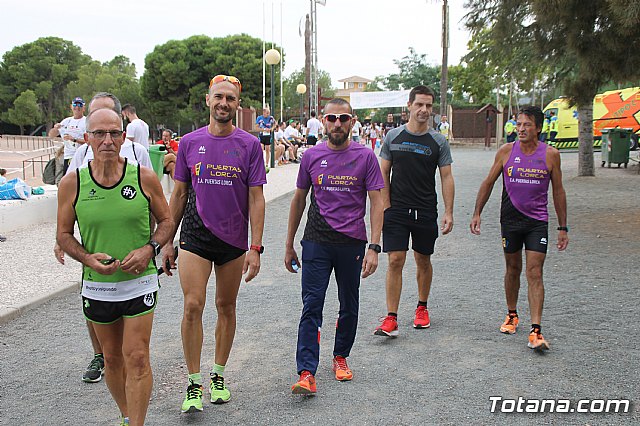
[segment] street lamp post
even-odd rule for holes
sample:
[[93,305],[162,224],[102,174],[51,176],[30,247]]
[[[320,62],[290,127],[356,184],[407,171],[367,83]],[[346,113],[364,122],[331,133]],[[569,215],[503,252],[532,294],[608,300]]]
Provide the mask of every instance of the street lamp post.
[[296,92],[300,95],[300,121],[302,124],[303,116],[303,104],[304,94],[306,93],[307,89],[306,85],[301,83],[302,84],[298,84],[296,88]]
[[[275,103],[274,82],[274,66],[280,62],[280,54],[278,50],[274,49],[271,49],[265,52],[264,59],[267,64],[270,65],[271,71],[271,82],[270,91],[271,95],[270,99],[271,99],[270,105],[272,109]],[[275,155],[274,136],[274,132],[272,128],[271,132],[270,141],[271,152],[270,157],[270,167],[273,168],[275,167]]]

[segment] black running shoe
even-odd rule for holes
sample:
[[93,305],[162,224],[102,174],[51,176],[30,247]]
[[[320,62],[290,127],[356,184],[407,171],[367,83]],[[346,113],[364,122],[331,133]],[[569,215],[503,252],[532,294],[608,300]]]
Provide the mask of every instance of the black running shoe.
[[102,379],[103,375],[104,367],[104,357],[101,355],[96,355],[92,360],[88,366],[87,369],[83,375],[83,382],[93,383],[98,382]]

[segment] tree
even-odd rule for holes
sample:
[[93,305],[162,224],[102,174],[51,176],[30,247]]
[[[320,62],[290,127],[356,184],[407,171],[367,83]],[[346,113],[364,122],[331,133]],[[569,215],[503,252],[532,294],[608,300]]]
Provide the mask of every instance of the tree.
[[17,47],[5,53],[0,64],[0,84],[3,88],[0,92],[0,111],[7,111],[18,96],[27,90],[32,90],[38,99],[48,130],[55,121],[68,112],[71,99],[66,98],[66,90],[69,83],[77,79],[78,70],[90,61],[89,56],[83,54],[80,48],[69,41],[54,37],[46,37]]
[[135,106],[140,117],[146,120],[151,118],[151,114],[144,101],[141,95],[140,84],[136,76],[136,68],[127,57],[120,55],[102,64],[97,61],[92,61],[87,64],[82,66],[78,71],[78,77],[76,81],[70,83],[67,88],[67,98],[72,99],[78,95],[88,102],[96,92],[109,92],[114,94],[124,104],[129,103]]
[[[283,103],[284,111],[283,113],[285,117],[281,117],[280,119],[295,117],[299,117],[300,113],[300,96],[296,90],[298,84],[304,83],[304,68],[291,72],[287,78],[283,79]],[[322,70],[318,70],[318,86],[321,92],[322,97],[327,97],[331,98],[335,96],[335,91],[331,86],[331,78],[329,73]],[[280,111],[273,108],[271,113],[275,116]],[[306,116],[309,117],[308,111]]]
[[18,96],[13,103],[14,107],[8,110],[3,116],[6,121],[20,127],[20,134],[24,136],[24,126],[32,126],[40,123],[42,116],[35,92],[31,90],[27,89]]
[[425,85],[431,87],[436,93],[436,102],[440,99],[439,91],[440,85],[440,67],[436,65],[428,65],[426,58],[426,54],[418,54],[413,47],[409,47],[409,54],[401,59],[394,59],[394,64],[398,67],[399,72],[388,76],[383,79],[383,83],[386,89],[391,90],[403,90],[410,89],[418,85]]
[[612,81],[619,82],[637,79],[640,75],[640,55],[635,54],[640,46],[640,0],[570,0],[550,2],[546,0],[468,0],[467,6],[471,11],[468,16],[467,25],[474,35],[484,27],[492,26],[491,38],[496,43],[525,46],[519,50],[532,53],[527,58],[529,62],[518,62],[517,67],[523,67],[532,62],[547,64],[551,69],[550,80],[558,86],[562,85],[565,93],[577,107],[579,116],[579,151],[578,176],[591,176],[595,174],[593,154],[592,109],[593,98],[603,86]]
[[[208,121],[209,112],[204,101],[210,79],[217,74],[235,75],[242,83],[241,104],[244,107],[262,108],[262,41],[245,34],[216,38],[212,38],[202,35],[193,36],[184,40],[173,40],[155,47],[154,51],[148,54],[145,59],[145,72],[141,79],[142,95],[154,116],[165,123],[180,122],[185,119],[196,128]],[[275,67],[276,75],[275,81],[279,82],[279,67]]]

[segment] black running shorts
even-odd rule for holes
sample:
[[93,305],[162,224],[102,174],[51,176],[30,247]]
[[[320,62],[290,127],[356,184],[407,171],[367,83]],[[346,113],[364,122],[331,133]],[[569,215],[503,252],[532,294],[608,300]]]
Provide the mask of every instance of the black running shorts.
[[270,145],[271,143],[271,135],[263,135],[261,133],[259,139],[261,144],[266,145]]
[[426,217],[415,209],[399,208],[390,207],[384,211],[383,238],[383,248],[384,252],[398,251],[407,251],[409,246],[409,238],[411,235],[412,245],[412,249],[416,252],[425,255],[431,255],[434,251],[435,242],[438,237],[439,232],[437,222],[437,218],[433,218],[431,215]]
[[310,146],[315,146],[318,140],[316,136],[307,136],[307,140],[306,144]]
[[243,255],[246,251],[231,245],[223,241],[213,234],[204,224],[197,211],[196,204],[196,196],[191,187],[182,222],[180,237],[180,249],[188,251],[212,262],[218,266],[222,265]]
[[525,250],[540,252],[546,254],[548,243],[548,222],[541,222],[533,226],[521,227],[501,224],[502,245],[505,253],[515,253],[521,250],[524,244]]
[[157,291],[139,297],[125,301],[116,302],[102,301],[82,297],[84,315],[86,319],[92,322],[100,324],[110,324],[115,322],[122,318],[130,318],[145,315],[153,312],[157,303]]

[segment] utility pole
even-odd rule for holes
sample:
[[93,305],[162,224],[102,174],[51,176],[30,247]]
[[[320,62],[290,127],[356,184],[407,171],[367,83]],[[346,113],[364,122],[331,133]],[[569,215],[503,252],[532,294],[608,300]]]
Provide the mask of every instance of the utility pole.
[[[309,14],[307,13],[305,23],[305,31],[304,35],[305,41],[305,69],[304,82],[307,88],[311,88],[312,58],[312,51],[311,26],[311,22]],[[313,90],[307,90],[307,94],[301,96],[305,96],[305,105],[311,110],[312,110],[310,101]]]
[[443,47],[440,89],[440,115],[447,115],[447,97],[448,75],[448,57],[449,35],[448,0],[443,0],[442,21],[442,49]]

